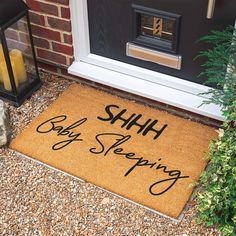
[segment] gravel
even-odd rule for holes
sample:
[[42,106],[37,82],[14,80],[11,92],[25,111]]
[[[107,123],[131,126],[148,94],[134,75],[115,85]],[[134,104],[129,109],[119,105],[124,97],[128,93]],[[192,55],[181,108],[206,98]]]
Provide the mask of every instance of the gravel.
[[[58,171],[54,170],[28,159],[5,147],[0,149],[0,176],[1,180],[0,191],[0,235],[47,235],[45,236],[53,235],[57,236],[62,235],[134,235],[146,235],[150,236],[163,235],[220,235],[218,231],[214,228],[207,228],[196,223],[197,215],[194,200],[190,201],[182,221],[177,223],[134,204],[128,202],[105,191],[91,184],[86,183]],[[48,74],[43,74],[43,86],[28,100],[19,108],[7,104],[10,112],[10,119],[12,130],[12,138],[14,137],[36,117],[70,85],[74,82]]]

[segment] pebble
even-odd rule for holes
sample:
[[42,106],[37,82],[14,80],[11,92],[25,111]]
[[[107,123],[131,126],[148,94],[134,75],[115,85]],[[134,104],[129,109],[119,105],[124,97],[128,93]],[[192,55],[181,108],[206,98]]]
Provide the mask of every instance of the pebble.
[[110,198],[104,198],[101,203],[102,204],[108,204],[110,200],[108,199]]

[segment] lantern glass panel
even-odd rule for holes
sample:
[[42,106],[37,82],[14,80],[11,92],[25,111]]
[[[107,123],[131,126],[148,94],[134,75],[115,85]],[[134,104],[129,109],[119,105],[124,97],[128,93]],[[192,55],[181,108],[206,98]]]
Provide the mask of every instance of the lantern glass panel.
[[9,71],[7,65],[5,58],[5,57],[2,45],[2,40],[0,43],[0,89],[2,90],[6,90],[6,92],[11,92],[12,90],[10,81],[10,77],[8,71]]
[[[35,79],[37,78],[36,68],[34,62],[33,57],[33,53],[29,33],[27,22],[27,18],[23,17],[15,23],[5,30],[4,34],[5,34],[11,65],[14,77],[15,84],[18,91],[23,89]],[[6,91],[12,91],[7,70],[3,71],[5,67],[1,66],[2,70],[2,79],[0,77],[3,86]],[[3,60],[2,64],[5,64],[5,60]],[[3,75],[3,72],[7,73]],[[5,84],[4,82],[5,79]]]

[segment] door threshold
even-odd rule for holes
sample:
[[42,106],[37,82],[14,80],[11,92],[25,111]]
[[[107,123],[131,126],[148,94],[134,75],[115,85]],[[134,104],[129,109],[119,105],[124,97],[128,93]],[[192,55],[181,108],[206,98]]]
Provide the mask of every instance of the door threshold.
[[220,107],[214,104],[207,104],[201,105],[205,99],[199,95],[194,94],[159,84],[149,81],[143,80],[139,78],[108,69],[98,66],[90,64],[85,62],[79,61],[80,62],[75,62],[69,67],[68,72],[73,75],[77,76],[118,89],[134,94],[141,96],[163,103],[195,113],[218,120],[223,121],[224,119]]

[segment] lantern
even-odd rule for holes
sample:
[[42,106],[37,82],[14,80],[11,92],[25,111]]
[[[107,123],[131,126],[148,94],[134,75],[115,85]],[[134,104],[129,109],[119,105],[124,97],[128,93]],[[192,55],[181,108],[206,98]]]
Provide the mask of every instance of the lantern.
[[38,89],[41,83],[38,71],[30,23],[29,14],[29,9],[23,1],[19,0],[0,0],[0,98],[12,102],[15,106],[20,106],[24,100],[30,96],[36,89]]

